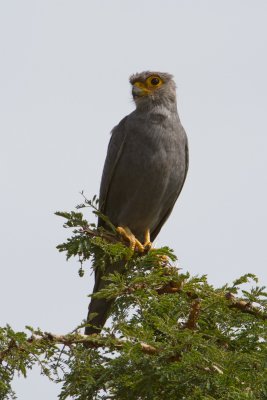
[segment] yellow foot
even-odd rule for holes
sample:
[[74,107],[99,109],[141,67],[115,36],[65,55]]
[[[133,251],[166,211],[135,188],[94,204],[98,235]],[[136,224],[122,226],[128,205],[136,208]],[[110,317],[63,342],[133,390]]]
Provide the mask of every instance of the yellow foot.
[[116,228],[116,229],[119,234],[130,243],[130,247],[134,252],[136,248],[138,252],[143,253],[145,250],[144,246],[141,243],[134,235],[128,227],[122,227],[120,226]]
[[145,241],[143,246],[145,250],[150,250],[152,246],[152,242],[150,240],[150,231],[148,228],[145,233]]

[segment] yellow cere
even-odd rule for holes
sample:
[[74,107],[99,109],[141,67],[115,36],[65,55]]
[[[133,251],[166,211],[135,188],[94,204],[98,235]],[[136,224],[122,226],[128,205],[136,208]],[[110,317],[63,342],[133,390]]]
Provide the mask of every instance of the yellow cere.
[[139,88],[144,89],[145,88],[145,84],[141,82],[138,81],[134,83],[134,87],[135,86]]

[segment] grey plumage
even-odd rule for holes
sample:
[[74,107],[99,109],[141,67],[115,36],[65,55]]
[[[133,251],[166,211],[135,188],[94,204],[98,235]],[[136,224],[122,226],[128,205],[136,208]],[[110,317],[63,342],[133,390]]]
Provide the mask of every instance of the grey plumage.
[[[188,168],[188,148],[186,134],[181,124],[177,111],[175,84],[170,74],[146,71],[140,74],[135,74],[129,78],[133,88],[133,95],[136,105],[136,110],[122,120],[113,130],[109,145],[103,172],[100,191],[100,203],[103,214],[107,215],[115,226],[128,227],[138,240],[143,243],[145,239],[145,232],[149,228],[152,242],[169,216],[184,184]],[[89,308],[88,316],[94,312],[99,314],[89,322],[100,328],[86,327],[85,333],[89,334],[100,331],[106,320],[111,303],[103,299],[92,299]],[[95,282],[94,293],[108,284],[102,279],[102,272],[97,270],[95,276]],[[105,274],[118,270],[123,271],[123,262],[118,264],[105,266]],[[101,219],[98,225],[103,226]]]

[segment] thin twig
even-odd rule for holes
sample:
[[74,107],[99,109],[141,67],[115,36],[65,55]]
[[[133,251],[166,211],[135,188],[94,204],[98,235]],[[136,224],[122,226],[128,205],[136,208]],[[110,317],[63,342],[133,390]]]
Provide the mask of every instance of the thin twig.
[[104,239],[112,243],[120,243],[118,242],[125,244],[125,242],[123,238],[118,235],[115,235],[114,233],[106,231],[99,229],[91,229],[88,227],[83,227],[85,228],[81,228],[80,231],[81,233],[85,233],[89,236],[93,238],[95,237],[99,237]]

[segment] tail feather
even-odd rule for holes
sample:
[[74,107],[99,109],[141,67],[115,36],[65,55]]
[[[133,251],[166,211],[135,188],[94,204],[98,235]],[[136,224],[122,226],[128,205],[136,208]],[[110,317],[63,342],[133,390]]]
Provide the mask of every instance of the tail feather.
[[[87,323],[93,325],[85,327],[85,334],[90,335],[94,333],[100,333],[109,315],[110,310],[114,300],[100,299],[92,298],[88,308]],[[116,263],[107,265],[103,273],[98,267],[95,272],[95,283],[93,293],[97,292],[109,285],[109,283],[107,280],[103,280],[102,277],[116,271],[120,273],[123,269],[125,262],[120,261]],[[90,318],[92,313],[98,313],[92,319]]]

